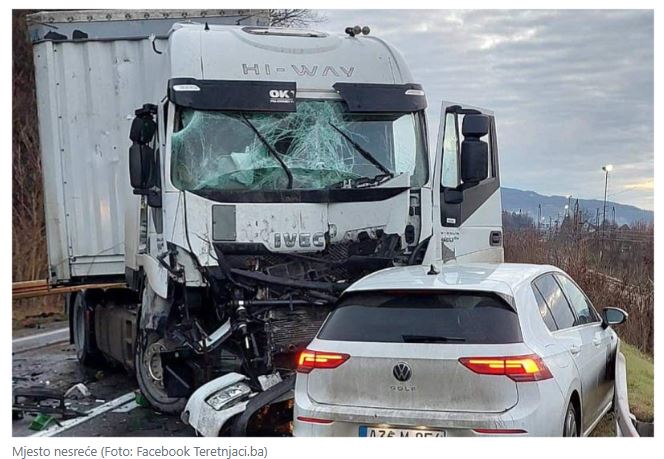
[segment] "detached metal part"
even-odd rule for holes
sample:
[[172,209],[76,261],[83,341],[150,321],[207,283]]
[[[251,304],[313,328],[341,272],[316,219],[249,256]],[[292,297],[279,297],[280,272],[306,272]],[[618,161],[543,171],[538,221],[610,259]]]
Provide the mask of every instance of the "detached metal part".
[[209,351],[217,348],[231,333],[231,322],[229,318],[225,323],[211,334],[198,342],[198,349],[205,349]]

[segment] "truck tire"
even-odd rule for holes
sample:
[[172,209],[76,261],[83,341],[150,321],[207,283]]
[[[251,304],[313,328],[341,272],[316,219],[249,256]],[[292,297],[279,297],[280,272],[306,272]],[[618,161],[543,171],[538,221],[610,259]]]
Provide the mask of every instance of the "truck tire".
[[77,358],[82,365],[87,366],[95,366],[103,362],[101,354],[97,348],[94,335],[94,322],[93,318],[94,310],[92,306],[87,302],[85,290],[75,295],[71,308],[71,326],[73,342],[75,346]]
[[185,397],[169,397],[166,392],[163,383],[163,377],[159,353],[162,348],[162,339],[156,332],[145,330],[140,330],[136,350],[135,364],[137,381],[142,394],[153,407],[162,412],[172,414],[179,414],[184,410],[187,400]]

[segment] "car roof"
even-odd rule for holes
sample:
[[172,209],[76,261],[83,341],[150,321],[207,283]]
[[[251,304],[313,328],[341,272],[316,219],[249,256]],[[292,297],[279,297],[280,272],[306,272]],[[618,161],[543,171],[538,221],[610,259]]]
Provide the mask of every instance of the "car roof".
[[[543,273],[560,270],[554,266],[546,265],[507,263],[492,264],[488,263],[448,263],[428,266],[422,265],[390,268],[373,273],[361,279],[349,287],[346,292],[370,291],[375,290],[461,290],[498,292],[512,296],[517,287],[525,282],[529,282]],[[432,272],[432,266],[437,273]]]

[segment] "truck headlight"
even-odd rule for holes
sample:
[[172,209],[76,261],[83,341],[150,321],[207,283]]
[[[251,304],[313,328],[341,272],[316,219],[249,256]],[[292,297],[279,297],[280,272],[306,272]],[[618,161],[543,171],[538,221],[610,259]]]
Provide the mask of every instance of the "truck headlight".
[[206,400],[207,404],[218,411],[231,405],[248,395],[252,392],[250,388],[247,384],[240,382],[222,389],[211,396]]

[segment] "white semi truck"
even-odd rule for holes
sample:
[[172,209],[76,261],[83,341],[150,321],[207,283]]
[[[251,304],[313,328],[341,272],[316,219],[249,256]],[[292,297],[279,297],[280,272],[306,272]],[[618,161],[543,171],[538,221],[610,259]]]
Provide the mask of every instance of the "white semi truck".
[[[296,352],[308,343],[344,288],[364,275],[389,266],[459,260],[499,262],[503,259],[498,157],[494,117],[490,112],[460,104],[443,103],[437,145],[429,146],[425,116],[426,96],[396,49],[364,28],[352,27],[338,33],[268,27],[265,11],[125,11],[44,12],[30,17],[34,54],[51,285],[126,282],[126,287],[86,289],[70,296],[68,304],[72,342],[83,365],[114,360],[135,373],[140,389],[154,408],[179,414],[195,389],[226,374],[241,375],[256,396],[232,431],[243,434],[255,413],[263,414],[290,389]],[[288,411],[282,405],[273,419]]]

